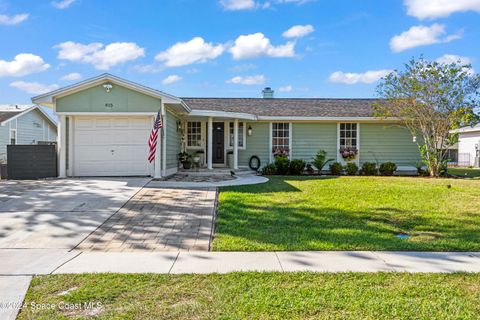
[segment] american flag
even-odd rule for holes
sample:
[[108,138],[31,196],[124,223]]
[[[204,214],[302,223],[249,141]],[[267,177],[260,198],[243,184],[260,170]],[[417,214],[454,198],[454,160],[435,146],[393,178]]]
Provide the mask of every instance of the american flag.
[[163,123],[161,115],[159,111],[155,120],[149,139],[148,143],[150,149],[149,150],[148,159],[150,163],[155,159],[155,155],[158,137],[158,133],[159,129],[163,128]]

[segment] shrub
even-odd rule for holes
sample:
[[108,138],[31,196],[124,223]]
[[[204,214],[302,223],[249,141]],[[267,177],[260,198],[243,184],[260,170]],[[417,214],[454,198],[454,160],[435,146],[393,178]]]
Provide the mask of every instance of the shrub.
[[338,162],[333,162],[335,163],[330,164],[330,170],[332,175],[341,175],[343,168],[342,164]]
[[334,161],[334,159],[327,159],[327,152],[323,150],[319,150],[316,155],[313,159],[313,165],[317,168],[319,172],[330,162]]
[[293,159],[292,161],[291,159],[289,166],[289,170],[290,174],[295,175],[300,175],[303,171],[306,165],[305,161],[304,161],[300,159]]
[[356,163],[354,162],[349,162],[345,167],[348,176],[349,175],[356,175],[359,169]]
[[275,175],[276,173],[276,168],[275,164],[271,163],[269,164],[268,164],[262,168],[262,175]]
[[289,173],[290,165],[290,160],[284,155],[279,155],[281,156],[276,156],[275,159],[276,174],[281,175],[286,175]]
[[391,162],[385,162],[380,165],[379,170],[380,174],[386,176],[392,176],[395,171],[396,171],[397,167],[395,163]]
[[377,174],[376,163],[370,162],[364,162],[362,166],[362,170],[363,174],[368,176],[375,175]]

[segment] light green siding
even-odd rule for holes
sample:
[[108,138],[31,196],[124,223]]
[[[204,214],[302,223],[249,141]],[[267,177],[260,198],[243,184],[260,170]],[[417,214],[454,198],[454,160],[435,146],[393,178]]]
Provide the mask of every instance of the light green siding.
[[360,141],[359,156],[360,163],[367,162],[374,162],[381,163],[389,161],[396,163],[398,165],[414,165],[420,158],[419,150],[416,143],[414,143],[411,134],[406,128],[393,124],[360,124]]
[[261,123],[253,122],[251,123],[246,123],[246,129],[250,126],[252,127],[252,135],[250,136],[246,135],[246,150],[239,150],[239,160],[238,162],[239,166],[248,166],[248,163],[251,156],[254,155],[259,156],[262,166],[269,162],[269,135],[270,137],[269,128],[269,123]]
[[[101,84],[94,87],[80,91],[64,97],[56,99],[56,111],[59,112],[156,112],[160,109],[161,105],[160,99],[154,98],[144,94],[114,84],[110,93],[107,93]],[[105,106],[109,104],[113,104],[113,108]]]
[[337,140],[337,123],[293,123],[292,128],[292,148],[291,159],[301,159],[307,162],[312,162],[313,158],[319,150],[326,150],[328,158],[336,158]]
[[180,132],[177,131],[177,122],[179,119],[173,114],[167,111],[166,114],[166,129],[165,127],[166,133],[166,147],[167,151],[166,160],[166,165],[167,169],[177,168],[178,166],[177,154],[180,152],[181,146],[181,137]]

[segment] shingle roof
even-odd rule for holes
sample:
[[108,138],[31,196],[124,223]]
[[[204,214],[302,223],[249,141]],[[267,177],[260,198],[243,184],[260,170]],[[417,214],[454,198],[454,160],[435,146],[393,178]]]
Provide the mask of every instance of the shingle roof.
[[5,121],[23,112],[24,111],[19,111],[15,112],[11,111],[0,111],[0,123]]
[[285,98],[264,99],[262,98],[187,98],[181,98],[193,110],[208,110],[232,112],[246,113],[253,114],[257,116],[276,116],[283,117],[287,116],[296,117],[373,117],[373,104],[379,100],[373,99],[345,99]]

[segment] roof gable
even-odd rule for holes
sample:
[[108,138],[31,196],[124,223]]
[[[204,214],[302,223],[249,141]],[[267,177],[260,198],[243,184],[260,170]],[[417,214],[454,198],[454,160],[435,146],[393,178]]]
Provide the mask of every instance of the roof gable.
[[181,104],[185,106],[186,111],[191,111],[183,102],[180,98],[174,96],[152,88],[147,87],[107,73],[105,73],[97,77],[91,78],[78,83],[49,92],[32,98],[32,102],[50,107],[54,105],[54,100],[61,97],[67,96],[73,93],[77,92],[97,86],[101,84],[109,82],[144,94],[152,97],[161,99],[164,103],[177,104]]

